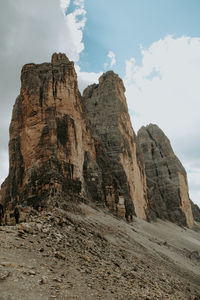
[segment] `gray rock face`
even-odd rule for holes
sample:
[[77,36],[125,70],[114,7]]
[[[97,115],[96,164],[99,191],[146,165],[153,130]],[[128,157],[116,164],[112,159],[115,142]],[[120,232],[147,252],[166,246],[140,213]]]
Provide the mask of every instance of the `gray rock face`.
[[191,200],[191,206],[194,219],[196,222],[200,222],[200,209],[198,205],[196,204]]
[[149,126],[143,127],[138,131],[137,140],[137,151],[139,159],[144,162],[146,176],[148,205],[148,215],[149,219],[153,219],[157,218],[166,219],[181,225],[186,225],[189,227],[193,227],[193,219],[188,192],[187,178],[186,171],[174,153],[169,140],[159,127],[156,125],[150,124]]
[[95,142],[96,154],[97,156],[96,161],[102,173],[102,181],[103,189],[108,206],[117,214],[122,215],[126,214],[126,216],[134,214],[145,219],[146,200],[145,195],[146,189],[143,176],[136,157],[136,137],[132,127],[128,111],[125,95],[124,96],[125,89],[122,80],[115,74],[111,70],[99,78],[99,84],[94,84],[90,86],[84,91],[83,98],[83,111],[88,126],[91,130]]

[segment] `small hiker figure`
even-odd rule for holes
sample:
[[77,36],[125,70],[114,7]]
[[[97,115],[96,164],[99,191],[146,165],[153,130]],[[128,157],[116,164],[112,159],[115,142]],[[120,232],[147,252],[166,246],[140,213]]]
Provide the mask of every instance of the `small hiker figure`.
[[4,215],[4,211],[3,206],[4,205],[0,204],[0,227],[2,224],[2,219]]
[[131,223],[133,221],[133,217],[134,209],[133,205],[128,205],[126,206],[125,217],[127,222],[129,222],[129,219]]
[[14,215],[16,223],[17,224],[19,224],[19,221],[20,213],[18,205],[17,204],[14,210]]
[[126,212],[125,215],[126,221],[129,222],[129,218],[130,216],[130,221],[133,221],[133,216],[131,212]]

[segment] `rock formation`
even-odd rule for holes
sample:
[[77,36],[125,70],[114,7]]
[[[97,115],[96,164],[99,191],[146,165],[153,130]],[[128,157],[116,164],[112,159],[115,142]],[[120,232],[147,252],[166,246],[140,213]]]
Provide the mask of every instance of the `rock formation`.
[[189,227],[193,227],[193,217],[189,197],[186,171],[174,153],[169,140],[158,126],[150,124],[149,126],[143,127],[138,131],[137,140],[137,152],[140,159],[144,163],[146,176],[148,205],[148,218],[153,219],[157,218],[166,219],[181,225],[186,225]]
[[83,94],[83,110],[87,124],[91,129],[92,135],[95,141],[97,161],[102,173],[102,184],[107,204],[111,210],[120,215],[124,215],[125,209],[127,212],[127,218],[129,214],[135,214],[140,217],[146,219],[146,201],[145,194],[146,190],[145,181],[145,177],[139,164],[136,157],[136,137],[132,127],[128,111],[125,95],[124,96],[125,89],[122,80],[115,74],[111,70],[99,78],[99,84],[93,84],[86,89]]
[[67,201],[73,201],[81,198],[107,205],[115,213],[122,216],[134,214],[142,218],[146,219],[145,210],[146,205],[144,176],[136,157],[136,139],[130,121],[127,109],[123,83],[113,72],[109,72],[101,77],[99,85],[94,85],[85,90],[83,100],[78,90],[77,79],[73,63],[63,54],[53,54],[51,63],[35,64],[28,64],[23,67],[21,77],[21,90],[14,106],[10,128],[9,157],[9,174],[2,186],[1,193],[4,204],[12,203],[14,205],[18,202],[33,206],[54,204],[52,205],[66,205]]
[[10,130],[9,155],[9,175],[4,184],[2,190],[2,196],[5,202],[25,202],[29,205],[44,205],[49,198],[64,192],[66,196],[83,196],[83,174],[82,170],[86,151],[90,151],[90,156],[95,159],[95,148],[82,116],[81,97],[78,89],[77,78],[74,68],[74,63],[69,61],[67,57],[63,54],[53,54],[51,63],[44,63],[39,65],[33,64],[28,64],[23,67],[21,77],[21,92],[14,105]]
[[198,205],[196,204],[191,200],[190,199],[191,204],[192,212],[194,219],[196,222],[200,222],[200,209]]
[[21,91],[15,102],[10,127],[9,158],[9,174],[2,186],[0,194],[3,203],[8,207],[11,203],[14,207],[17,202],[36,207],[41,206],[57,205],[67,209],[68,204],[80,199],[96,203],[96,205],[107,205],[114,214],[128,218],[134,214],[140,218],[152,220],[158,217],[191,227],[194,223],[189,199],[186,173],[182,165],[174,154],[169,141],[162,131],[155,125],[151,125],[141,128],[138,134],[136,148],[136,136],[132,127],[124,94],[125,90],[122,80],[114,73],[110,71],[102,75],[99,80],[99,84],[94,84],[85,89],[82,97],[79,92],[74,64],[63,54],[53,54],[51,63],[35,64],[28,64],[23,67],[21,75]]

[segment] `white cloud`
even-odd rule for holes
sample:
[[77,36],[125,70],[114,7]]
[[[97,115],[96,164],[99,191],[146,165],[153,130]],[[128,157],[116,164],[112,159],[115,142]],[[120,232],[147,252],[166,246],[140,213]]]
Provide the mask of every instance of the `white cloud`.
[[74,0],[74,2],[73,3],[78,6],[82,8],[84,8],[84,0]]
[[77,65],[75,65],[75,68],[77,73],[79,88],[80,92],[82,93],[87,86],[96,83],[98,83],[98,80],[100,76],[101,76],[103,72],[97,72],[99,73],[91,72],[82,72],[79,66]]
[[[156,123],[165,133],[170,139],[175,152],[184,165],[189,164],[194,154],[194,148],[199,149],[200,145],[199,133],[200,121],[200,87],[199,83],[200,73],[200,38],[181,37],[175,38],[171,36],[167,37],[158,41],[153,43],[148,49],[141,49],[142,59],[141,65],[137,65],[136,60],[132,58],[126,61],[126,75],[124,80],[126,89],[126,94],[130,110],[135,112],[132,122],[134,129],[138,130],[143,125],[151,123]],[[192,168],[188,176],[192,192],[192,177],[195,171]],[[194,201],[200,201],[195,197]],[[200,192],[200,184],[198,188]],[[200,167],[197,171],[200,172]],[[198,160],[200,163],[200,156]]]
[[116,60],[114,52],[110,51],[109,51],[107,56],[108,56],[109,59],[110,57],[110,67],[112,67],[116,64]]
[[68,52],[69,58],[76,62],[79,60],[79,56],[80,54],[84,49],[84,45],[82,41],[83,37],[83,30],[85,26],[86,20],[86,11],[84,8],[84,0],[76,0],[73,2],[76,7],[72,13],[67,14],[67,8],[69,4],[69,1],[60,0],[62,4],[61,7],[63,11],[63,5],[64,7],[64,17],[67,27],[71,30],[68,32],[68,36],[66,36],[66,40],[70,38],[70,47],[68,47]]
[[60,0],[60,6],[63,13],[65,16],[68,7],[69,7],[70,4],[70,0]]
[[109,62],[104,63],[104,69],[112,68],[116,63],[116,57],[114,52],[113,51],[109,51],[107,55],[107,57],[109,60]]
[[145,123],[158,121],[161,127],[165,126],[170,134],[174,134],[174,128],[176,128],[176,132],[178,136],[187,133],[192,132],[200,121],[199,116],[199,104],[200,90],[199,86],[200,68],[200,38],[193,38],[183,37],[175,39],[169,36],[152,44],[150,48],[146,50],[142,49],[142,66],[137,66],[134,57],[126,62],[126,70],[125,83],[127,91],[127,97],[129,102],[129,106],[134,108],[142,118],[133,121],[137,129]]

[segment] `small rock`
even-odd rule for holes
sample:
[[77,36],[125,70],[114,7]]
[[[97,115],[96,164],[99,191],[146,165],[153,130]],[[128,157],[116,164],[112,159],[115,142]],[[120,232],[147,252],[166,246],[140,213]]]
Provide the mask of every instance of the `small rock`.
[[6,279],[10,274],[10,272],[2,272],[4,273],[0,273],[0,281],[2,281]]
[[22,230],[18,230],[18,236],[22,238],[24,238],[24,236],[25,232]]
[[53,278],[53,282],[54,281],[61,283],[62,281],[62,279],[60,278]]
[[29,224],[22,223],[18,225],[18,232],[24,231],[24,232],[28,233],[32,233],[33,230],[32,229],[31,225]]
[[5,267],[9,267],[16,268],[20,266],[20,265],[16,263],[6,262],[2,262],[0,265]]
[[85,255],[82,256],[82,257],[85,261],[90,262],[91,261],[89,257]]
[[50,231],[50,229],[48,228],[43,228],[42,231],[44,233],[49,233]]
[[36,224],[36,228],[38,231],[42,231],[42,224],[38,223]]
[[27,275],[36,275],[36,272],[32,270],[28,270],[30,271],[24,271],[23,273]]
[[65,260],[66,259],[64,254],[59,251],[55,253],[55,257],[61,259]]
[[47,284],[48,283],[48,279],[46,277],[42,277],[40,281],[40,284]]
[[32,270],[30,270],[29,272],[28,270],[28,275],[36,275],[36,272]]

